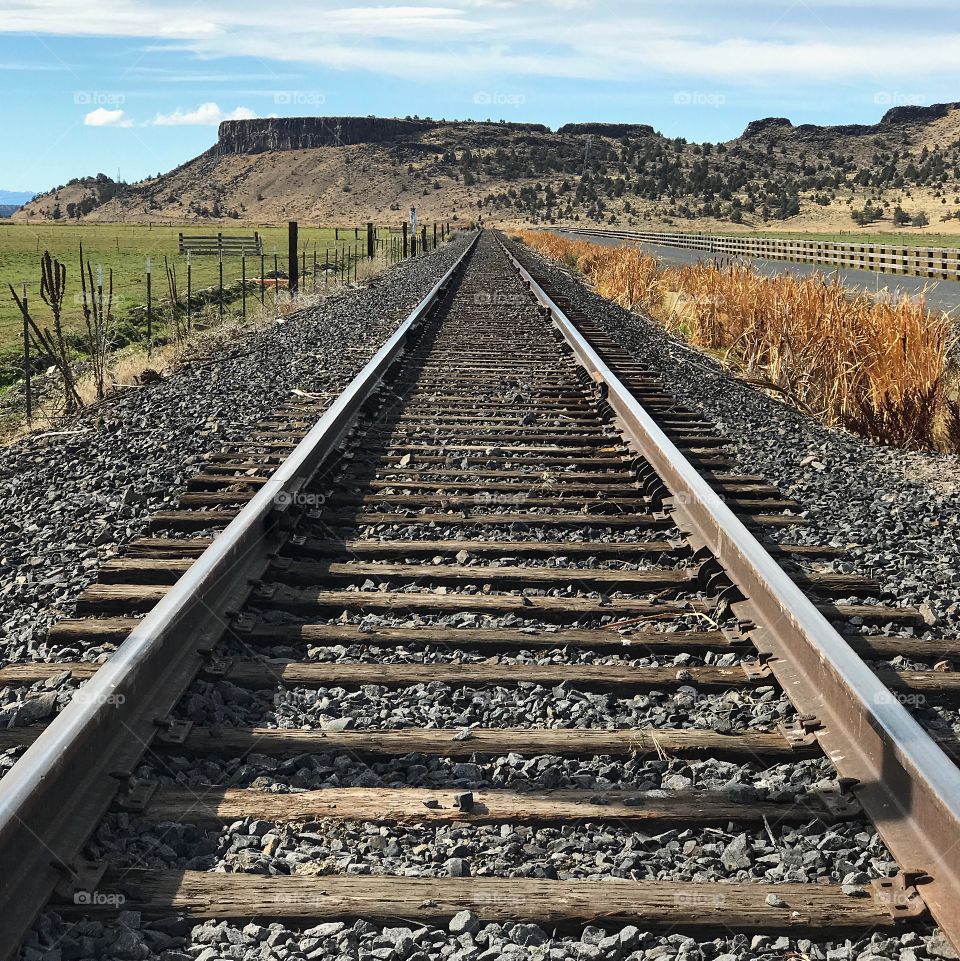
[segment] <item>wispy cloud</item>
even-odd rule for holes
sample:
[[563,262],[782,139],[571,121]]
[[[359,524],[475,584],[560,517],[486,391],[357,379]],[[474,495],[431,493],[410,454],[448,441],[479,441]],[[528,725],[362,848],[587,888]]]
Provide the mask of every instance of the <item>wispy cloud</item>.
[[[0,71],[25,72],[68,72],[69,68],[64,65],[54,64],[18,63],[0,63]],[[0,19],[0,32],[2,32],[2,19]]]
[[[0,32],[146,38],[148,50],[184,51],[204,61],[243,56],[256,59],[267,72],[273,64],[298,64],[422,79],[429,71],[459,76],[541,77],[630,82],[677,76],[748,85],[802,80],[809,88],[827,88],[839,79],[875,83],[936,72],[960,80],[956,51],[960,45],[960,30],[950,26],[954,0],[920,0],[906,7],[898,0],[800,0],[776,5],[762,0],[678,0],[668,5],[639,4],[634,0],[451,0],[393,3],[388,0],[353,0],[325,5],[322,17],[304,18],[300,2],[249,0],[100,0],[95,16],[73,0],[9,0],[0,14]],[[296,23],[296,40],[292,43],[288,23]]]

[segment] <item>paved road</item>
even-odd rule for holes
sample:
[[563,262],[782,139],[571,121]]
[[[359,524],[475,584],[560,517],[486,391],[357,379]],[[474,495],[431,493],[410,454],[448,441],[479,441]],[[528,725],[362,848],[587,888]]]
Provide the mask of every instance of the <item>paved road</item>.
[[[960,282],[943,280],[935,281],[922,278],[851,269],[837,268],[830,269],[814,264],[793,263],[756,258],[741,258],[750,262],[760,272],[769,276],[784,273],[802,275],[825,273],[829,276],[838,275],[847,287],[877,293],[885,292],[917,295],[926,289],[928,307],[949,312],[960,312]],[[639,246],[663,263],[674,265],[692,264],[704,260],[712,261],[715,255],[708,252],[642,242]],[[561,233],[573,238],[610,246],[622,245],[631,242],[620,239],[578,235],[557,229]]]

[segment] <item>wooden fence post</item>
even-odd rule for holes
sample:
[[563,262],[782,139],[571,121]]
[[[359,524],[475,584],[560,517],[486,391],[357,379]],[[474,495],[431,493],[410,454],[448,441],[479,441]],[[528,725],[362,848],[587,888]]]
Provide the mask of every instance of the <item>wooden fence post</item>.
[[[148,356],[152,348],[152,281],[151,258],[147,255],[146,262],[146,302],[147,340],[147,346]],[[98,266],[98,288],[102,290],[100,270]]]
[[27,285],[24,281],[22,288],[23,337],[24,342],[23,355],[23,364],[25,388],[25,410],[27,422],[32,423],[33,410],[32,405],[32,376],[30,350],[30,336],[28,320],[28,302]]
[[294,298],[298,290],[298,270],[299,266],[298,233],[298,225],[297,221],[288,221],[288,259],[289,263],[288,284],[288,289],[291,299]]

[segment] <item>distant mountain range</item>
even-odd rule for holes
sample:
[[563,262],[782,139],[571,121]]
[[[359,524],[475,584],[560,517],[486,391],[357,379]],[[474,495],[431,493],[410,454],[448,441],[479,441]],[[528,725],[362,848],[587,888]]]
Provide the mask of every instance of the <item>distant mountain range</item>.
[[17,210],[36,196],[36,192],[26,191],[13,191],[0,189],[0,218],[7,218],[13,215]]
[[20,206],[30,201],[38,193],[33,191],[16,191],[0,189],[0,205],[11,205]]

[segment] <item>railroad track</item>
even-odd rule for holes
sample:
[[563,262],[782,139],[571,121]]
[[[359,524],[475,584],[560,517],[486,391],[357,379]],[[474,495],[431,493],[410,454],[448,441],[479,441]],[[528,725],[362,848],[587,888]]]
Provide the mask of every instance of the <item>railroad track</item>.
[[[919,613],[883,598],[872,580],[823,570],[839,551],[764,538],[804,524],[802,506],[734,464],[714,428],[667,394],[656,378],[586,319],[553,300],[506,240],[484,232],[341,396],[292,399],[246,441],[214,453],[175,509],[154,516],[149,533],[109,563],[50,637],[77,661],[10,664],[0,670],[0,686],[69,682],[78,692],[52,723],[0,730],[0,749],[24,752],[0,783],[0,948],[10,957],[44,905],[71,919],[133,910],[159,918],[281,921],[300,928],[344,919],[444,927],[466,909],[480,922],[526,922],[561,931],[599,924],[611,930],[803,936],[821,941],[937,926],[960,942],[960,779],[955,742],[926,735],[899,702],[911,696],[949,704],[960,694],[960,677],[942,670],[902,671],[882,664],[897,655],[935,664],[954,654],[950,642],[896,636],[899,628],[924,626]],[[732,825],[748,839],[798,827],[816,838],[845,825],[879,833],[889,852],[890,876],[843,883],[832,865],[764,880],[747,870],[713,882],[671,877],[647,844],[666,828],[681,829],[693,858],[715,825]],[[216,872],[190,866],[182,851],[159,866],[103,853],[103,826],[136,844],[140,825],[185,825],[231,840]],[[601,825],[616,846],[638,851],[629,869],[556,872],[536,842],[542,831],[575,838],[583,825]],[[347,835],[382,830],[416,865],[399,872],[317,854],[328,839]],[[467,831],[473,856],[418,862],[405,847],[419,832]],[[483,859],[482,843],[518,830],[529,840],[501,864]],[[290,864],[275,859],[292,825],[307,825],[313,848]],[[104,665],[82,660],[86,646],[120,645]],[[791,789],[757,790],[773,770]],[[837,632],[850,622],[876,626],[873,632]]]

